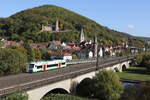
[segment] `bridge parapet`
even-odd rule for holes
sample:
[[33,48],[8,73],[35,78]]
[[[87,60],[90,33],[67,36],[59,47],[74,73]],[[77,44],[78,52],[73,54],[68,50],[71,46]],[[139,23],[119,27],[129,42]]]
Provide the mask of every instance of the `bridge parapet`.
[[93,62],[96,62],[96,60],[94,59],[86,61],[85,62],[85,63],[89,62],[94,64],[93,65],[84,67],[84,63],[83,65],[78,67],[78,69],[74,70],[74,67],[71,67],[70,65],[69,70],[70,70],[67,74],[66,72],[62,73],[59,75],[53,77],[43,78],[45,79],[40,79],[33,81],[32,81],[25,83],[18,84],[5,88],[1,87],[0,90],[0,95],[3,95],[8,94],[14,92],[18,90],[23,90],[25,91],[36,88],[49,84],[50,84],[63,80],[76,77],[80,75],[81,75],[91,72],[96,71],[100,69],[104,69],[112,66],[119,63],[133,59],[133,57],[117,57],[119,58],[114,58],[104,59],[106,60],[102,59],[98,59],[100,60],[99,62],[99,66],[95,66],[97,65]]

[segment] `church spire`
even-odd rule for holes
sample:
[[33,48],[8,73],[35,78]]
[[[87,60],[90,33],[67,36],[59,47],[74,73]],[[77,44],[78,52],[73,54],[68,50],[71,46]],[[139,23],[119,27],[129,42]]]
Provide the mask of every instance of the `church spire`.
[[80,42],[81,42],[85,41],[84,32],[82,27],[80,37]]
[[60,21],[56,20],[55,31],[58,32],[59,30],[59,22]]
[[94,38],[94,57],[97,57],[98,53],[98,46],[97,35],[95,35]]

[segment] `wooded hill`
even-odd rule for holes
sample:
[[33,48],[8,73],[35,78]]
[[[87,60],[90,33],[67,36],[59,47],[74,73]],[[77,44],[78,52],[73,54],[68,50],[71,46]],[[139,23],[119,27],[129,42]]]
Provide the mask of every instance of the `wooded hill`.
[[[25,10],[15,14],[7,18],[0,18],[0,37],[3,38],[10,40],[18,41],[23,40],[23,41],[28,40],[35,42],[44,42],[54,40],[69,41],[73,41],[78,42],[79,40],[79,35],[82,27],[83,29],[87,39],[92,39],[95,35],[95,33],[98,37],[98,41],[104,43],[102,44],[111,45],[115,44],[113,45],[121,44],[125,42],[129,41],[131,45],[139,46],[143,45],[143,41],[136,38],[130,35],[120,32],[110,29],[99,24],[85,17],[68,10],[63,8],[51,5],[46,5],[34,8]],[[59,20],[61,30],[66,30],[63,32],[41,32],[41,29],[42,25],[46,25],[53,24],[57,21],[55,20]]]

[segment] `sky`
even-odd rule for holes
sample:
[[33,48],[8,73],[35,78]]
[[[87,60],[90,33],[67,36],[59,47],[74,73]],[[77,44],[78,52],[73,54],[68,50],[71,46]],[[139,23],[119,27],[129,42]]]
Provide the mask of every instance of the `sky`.
[[8,17],[20,11],[25,10],[27,9],[49,4],[50,5],[54,5],[62,7],[70,10],[80,14],[93,20],[102,25],[121,32],[125,32],[135,36],[139,36],[150,37],[150,0],[0,0],[0,17]]

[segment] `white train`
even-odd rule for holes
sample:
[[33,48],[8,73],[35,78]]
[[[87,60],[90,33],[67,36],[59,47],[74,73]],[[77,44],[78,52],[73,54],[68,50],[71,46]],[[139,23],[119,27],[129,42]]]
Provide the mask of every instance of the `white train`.
[[50,61],[45,61],[33,62],[29,63],[29,64],[27,68],[27,72],[44,72],[48,70],[56,69],[57,68],[66,67],[67,65],[65,60],[54,60]]

